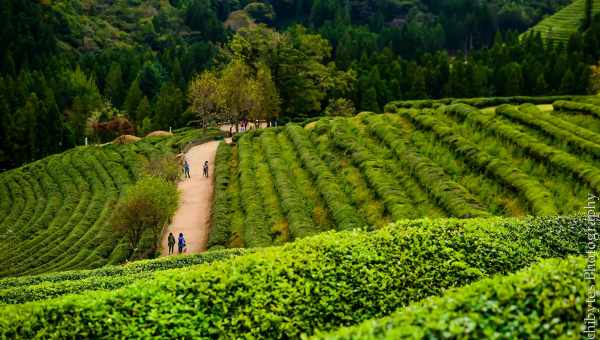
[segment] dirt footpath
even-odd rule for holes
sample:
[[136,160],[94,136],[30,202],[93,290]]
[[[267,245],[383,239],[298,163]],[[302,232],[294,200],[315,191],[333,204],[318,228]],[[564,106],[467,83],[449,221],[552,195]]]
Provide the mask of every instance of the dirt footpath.
[[[181,199],[180,206],[175,215],[171,225],[169,225],[163,236],[161,253],[164,257],[168,255],[168,235],[171,231],[177,240],[179,233],[183,233],[186,240],[187,248],[187,254],[201,253],[206,250],[207,241],[210,227],[209,222],[211,213],[213,194],[213,180],[215,157],[219,141],[213,141],[191,148],[186,154],[186,158],[190,166],[190,171],[191,179],[184,179],[178,185],[181,195]],[[209,178],[203,177],[203,164],[207,159],[209,163]],[[177,254],[177,241],[175,245],[175,254]]]

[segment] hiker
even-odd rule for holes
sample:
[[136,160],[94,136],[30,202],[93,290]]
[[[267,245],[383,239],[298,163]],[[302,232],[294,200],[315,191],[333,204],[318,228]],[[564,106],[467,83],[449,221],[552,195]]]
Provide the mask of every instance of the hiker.
[[173,254],[174,252],[175,238],[172,232],[170,232],[168,237],[168,241],[169,255]]
[[203,168],[203,172],[205,177],[209,177],[209,168],[208,161],[205,161]]
[[184,166],[183,164],[184,172],[184,177],[187,178],[191,178],[190,174],[190,170],[189,163],[188,164],[187,159],[184,159]]
[[185,239],[182,232],[181,234],[180,232],[178,240],[178,250],[180,255],[183,251],[184,252],[186,244]]

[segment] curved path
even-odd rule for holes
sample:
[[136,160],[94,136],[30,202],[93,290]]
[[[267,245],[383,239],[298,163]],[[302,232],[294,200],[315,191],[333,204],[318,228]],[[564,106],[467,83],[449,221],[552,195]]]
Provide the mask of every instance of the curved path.
[[[216,151],[220,142],[216,141],[212,141],[192,148],[186,153],[186,158],[190,166],[191,179],[184,179],[178,183],[178,187],[181,193],[181,204],[175,215],[171,224],[165,230],[162,241],[161,256],[168,256],[168,237],[169,231],[173,233],[177,240],[179,233],[183,233],[186,240],[187,250],[186,254],[200,253],[206,250],[206,246],[208,239],[211,210],[213,195],[213,182],[214,166]],[[207,159],[209,163],[209,178],[204,177],[202,173],[202,165]],[[175,245],[175,254],[177,254],[177,242]]]

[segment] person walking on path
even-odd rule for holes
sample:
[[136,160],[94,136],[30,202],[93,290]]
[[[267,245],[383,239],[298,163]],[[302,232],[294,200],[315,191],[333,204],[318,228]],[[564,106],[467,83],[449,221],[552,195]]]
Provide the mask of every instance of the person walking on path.
[[190,173],[190,167],[188,162],[187,159],[184,159],[184,166],[183,164],[184,172],[184,177],[187,178],[191,178]]
[[169,255],[173,254],[174,252],[175,238],[172,232],[170,232],[168,237],[168,241]]
[[186,244],[185,239],[183,233],[181,233],[179,234],[178,243],[178,249],[180,255],[183,251],[184,252]]
[[203,173],[205,177],[209,177],[209,168],[208,161],[205,161],[204,165],[203,166]]

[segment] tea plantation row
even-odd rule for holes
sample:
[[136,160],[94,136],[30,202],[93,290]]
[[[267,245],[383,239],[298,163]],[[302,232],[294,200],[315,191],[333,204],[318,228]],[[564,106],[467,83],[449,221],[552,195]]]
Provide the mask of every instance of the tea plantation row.
[[[513,216],[533,215],[546,216],[577,213],[585,206],[588,192],[600,192],[600,117],[594,113],[600,107],[587,101],[589,97],[573,98],[579,102],[565,101],[566,97],[519,97],[437,101],[394,102],[386,107],[395,113],[379,115],[364,113],[352,118],[323,118],[304,127],[292,124],[279,128],[247,132],[240,137],[235,145],[222,144],[217,152],[216,187],[209,247],[255,247],[275,245],[328,230],[347,230],[368,226],[376,228],[401,218]],[[550,105],[537,106],[527,102],[518,106],[503,104],[509,101],[547,103],[557,99],[555,112]],[[501,105],[489,109],[485,105]]]
[[[127,187],[136,181],[143,173],[146,162],[150,159],[177,152],[193,141],[203,138],[215,138],[220,132],[210,131],[205,135],[201,130],[187,130],[170,137],[152,137],[132,144],[79,147],[0,174],[0,255],[0,277],[99,267],[104,265],[122,263],[129,251],[126,239],[112,230],[110,222],[115,206]],[[148,243],[141,247],[149,248]]]
[[[356,231],[325,233],[279,247],[266,248],[217,262],[159,273],[150,278],[113,292],[91,292],[21,305],[0,307],[0,337],[16,338],[51,337],[150,337],[157,336],[238,338],[243,337],[286,338],[353,325],[372,318],[384,317],[399,309],[428,297],[444,294],[447,289],[466,285],[496,275],[506,275],[522,269],[542,259],[581,255],[586,252],[587,232],[598,232],[598,226],[583,217],[522,219],[506,218],[404,220],[374,232]],[[557,275],[543,280],[539,276],[527,286],[535,298],[547,282],[580,283],[579,276],[566,276],[581,265],[581,259],[562,264],[552,272]],[[507,308],[505,299],[493,304],[496,298],[490,290],[490,295],[481,295],[480,299],[496,306],[483,317],[494,330],[493,317]],[[568,321],[582,311],[567,301],[560,305],[554,304],[556,312],[566,311],[570,317],[563,323],[570,328]],[[418,310],[419,317],[427,316],[431,321],[447,312],[452,313],[453,304],[446,304],[442,310],[431,314]],[[477,293],[493,281],[485,281],[458,293],[467,295]],[[519,312],[525,313],[541,306],[516,301]],[[479,306],[467,298],[452,300],[474,310]],[[514,324],[530,322],[512,309]],[[568,294],[569,286],[552,286],[556,294]],[[524,273],[503,280],[519,285]],[[534,267],[531,273],[550,273],[545,267]],[[508,291],[502,296],[512,300],[521,298]],[[543,322],[552,322],[552,315],[538,315]],[[555,295],[542,296],[550,303]]]

